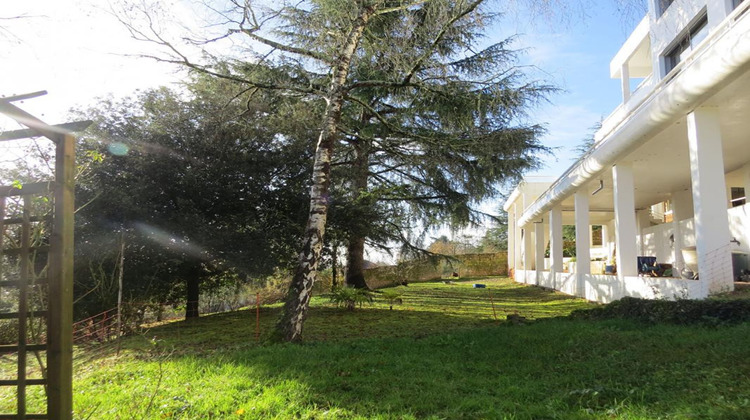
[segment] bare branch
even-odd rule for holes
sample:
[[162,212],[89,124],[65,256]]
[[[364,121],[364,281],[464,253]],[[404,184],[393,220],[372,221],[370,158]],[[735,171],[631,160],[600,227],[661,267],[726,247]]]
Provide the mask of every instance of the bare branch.
[[239,29],[234,29],[230,30],[230,33],[242,33],[250,37],[255,40],[275,49],[276,49],[290,53],[304,56],[321,61],[327,64],[331,64],[333,60],[321,54],[316,53],[316,52],[283,44],[257,35],[253,29],[248,29],[243,28]]
[[382,15],[398,11],[406,10],[407,9],[424,4],[431,0],[416,0],[399,6],[392,6],[394,7],[380,9],[375,12],[374,15]]

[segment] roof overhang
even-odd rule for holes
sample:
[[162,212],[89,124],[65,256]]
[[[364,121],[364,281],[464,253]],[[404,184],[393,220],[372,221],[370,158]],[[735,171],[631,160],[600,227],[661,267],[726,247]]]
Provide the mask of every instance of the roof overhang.
[[652,67],[651,62],[650,22],[648,16],[645,16],[634,30],[610,63],[610,74],[611,78],[622,78],[622,69],[623,65],[627,64],[629,69],[629,77],[644,78],[650,76]]
[[558,205],[582,186],[600,176],[628,154],[644,144],[656,134],[684,116],[719,90],[750,69],[750,19],[748,14],[739,18],[731,28],[714,32],[692,56],[687,59],[673,71],[677,75],[669,75],[660,82],[646,99],[620,123],[612,129],[596,147],[580,159],[525,210],[517,224],[525,225]]

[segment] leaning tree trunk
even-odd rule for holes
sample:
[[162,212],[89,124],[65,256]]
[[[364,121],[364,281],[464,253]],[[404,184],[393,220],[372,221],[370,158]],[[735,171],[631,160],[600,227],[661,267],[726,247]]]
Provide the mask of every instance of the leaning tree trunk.
[[313,168],[309,215],[304,236],[302,249],[299,255],[298,264],[288,292],[281,316],[276,326],[273,339],[292,342],[301,341],[303,325],[307,314],[311,293],[317,273],[317,267],[322,249],[328,208],[330,180],[331,161],[344,101],[344,86],[347,80],[351,62],[361,37],[369,19],[374,13],[373,7],[366,7],[354,22],[341,53],[336,62],[330,87],[326,97],[327,101],[323,125],[316,149]]
[[[347,266],[346,283],[348,286],[360,289],[370,289],[365,281],[364,272],[364,251],[366,238],[361,228],[356,228],[350,233],[347,254]],[[352,196],[356,205],[366,205],[359,201],[363,192],[367,192],[369,176],[369,165],[370,145],[363,139],[359,139],[355,145],[355,158],[352,166],[353,172],[353,178],[350,184],[352,191]],[[369,117],[364,112],[362,124],[366,124]]]

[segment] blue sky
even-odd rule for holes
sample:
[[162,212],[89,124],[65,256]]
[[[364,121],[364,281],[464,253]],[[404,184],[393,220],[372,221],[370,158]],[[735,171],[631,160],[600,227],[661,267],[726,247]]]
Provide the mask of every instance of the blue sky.
[[[24,108],[51,123],[63,122],[68,108],[92,104],[95,98],[110,94],[117,96],[132,94],[135,90],[175,83],[181,77],[174,67],[122,55],[141,49],[141,45],[131,40],[127,32],[102,6],[102,0],[38,0],[33,1],[13,1],[3,4],[0,17],[27,15],[32,18],[16,21],[3,21],[14,36],[0,33],[0,59],[4,64],[0,69],[0,96],[24,93],[45,89],[50,95],[23,103]],[[563,90],[549,98],[551,102],[533,111],[530,118],[547,126],[548,133],[543,140],[545,145],[554,149],[551,155],[543,156],[544,167],[530,174],[534,176],[558,176],[573,163],[576,156],[574,149],[589,133],[592,126],[615,109],[621,99],[619,80],[609,78],[609,63],[641,16],[624,17],[615,9],[614,0],[597,1],[581,0],[583,4],[591,6],[586,17],[574,12],[561,23],[558,15],[547,20],[541,17],[532,18],[522,11],[510,13],[498,22],[496,29],[487,33],[487,42],[495,42],[513,34],[520,34],[516,47],[525,49],[520,64],[536,66],[530,77],[551,82]],[[494,213],[499,209],[501,203],[493,201],[483,204],[482,210]],[[12,129],[17,127],[0,120],[0,129]],[[0,165],[9,154],[0,149]],[[472,229],[468,233],[480,236],[482,230]],[[189,13],[183,10],[182,17]]]
[[[130,94],[136,89],[174,83],[180,76],[175,67],[122,55],[140,50],[143,46],[131,40],[126,30],[107,11],[101,0],[38,0],[33,2],[14,1],[4,4],[0,17],[28,15],[28,19],[3,22],[13,33],[12,37],[0,35],[0,59],[5,65],[0,68],[0,96],[46,89],[50,95],[25,103],[30,110],[46,117],[52,123],[61,122],[70,106],[91,104],[94,99],[111,93],[117,96]],[[559,175],[573,162],[575,146],[590,132],[590,127],[613,110],[620,102],[619,80],[609,79],[609,62],[640,17],[624,18],[615,8],[615,0],[594,1],[580,0],[581,4],[589,6],[587,17],[573,10],[567,16],[533,17],[523,10],[512,11],[499,20],[495,30],[487,32],[487,42],[493,42],[518,33],[517,48],[523,48],[522,63],[536,66],[537,70],[530,70],[533,78],[542,79],[560,87],[563,91],[550,97],[550,103],[532,112],[533,121],[544,123],[549,132],[544,139],[545,145],[555,148],[553,155],[544,156],[545,167],[529,175]],[[504,0],[496,4],[514,3],[510,0]]]
[[[609,63],[642,16],[624,16],[616,10],[614,1],[598,1],[585,17],[570,16],[567,23],[558,23],[537,19],[531,19],[522,14],[502,22],[503,28],[498,31],[500,36],[507,32],[521,34],[518,45],[527,49],[521,58],[523,62],[536,66],[539,70],[534,73],[535,77],[543,78],[563,90],[551,96],[549,102],[532,113],[532,118],[546,125],[548,133],[544,138],[544,144],[555,149],[552,155],[544,156],[545,167],[528,174],[534,176],[558,176],[573,163],[578,154],[573,150],[586,137],[590,135],[592,126],[613,111],[621,102],[620,80],[609,78]],[[509,21],[513,22],[513,27],[506,26]]]

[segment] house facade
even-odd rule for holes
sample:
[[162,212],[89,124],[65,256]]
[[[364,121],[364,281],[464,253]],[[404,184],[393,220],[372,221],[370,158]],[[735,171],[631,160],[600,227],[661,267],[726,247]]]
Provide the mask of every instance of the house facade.
[[[503,206],[509,217],[509,266],[517,282],[545,286],[594,301],[608,302],[627,296],[650,298],[704,298],[709,295],[733,290],[735,281],[748,269],[750,246],[750,178],[750,0],[649,0],[649,11],[611,61],[610,75],[622,81],[622,103],[603,121],[592,148],[555,181],[522,180]],[[564,228],[575,233],[575,259],[564,258]]]

